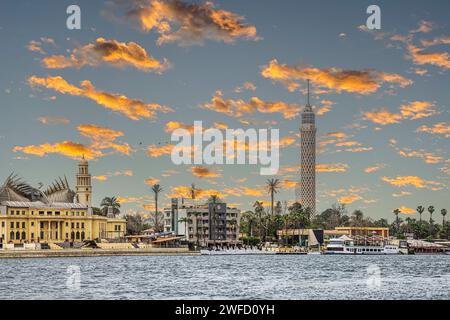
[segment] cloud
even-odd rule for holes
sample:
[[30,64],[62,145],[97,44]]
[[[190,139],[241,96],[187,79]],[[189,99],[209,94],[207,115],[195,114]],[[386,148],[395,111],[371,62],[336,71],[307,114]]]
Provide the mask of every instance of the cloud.
[[363,120],[367,120],[379,125],[384,125],[400,123],[403,118],[401,114],[399,114],[393,113],[384,109],[382,109],[382,110],[370,112],[364,112],[363,115]]
[[331,172],[335,173],[340,172],[346,172],[349,167],[349,165],[348,164],[340,163],[337,163],[333,164],[317,164],[316,167],[316,172],[325,172],[329,173]]
[[143,71],[152,71],[157,73],[161,73],[167,69],[170,65],[166,59],[159,61],[148,54],[146,50],[134,42],[121,42],[114,40],[109,40],[102,38],[97,38],[95,42],[75,49],[70,53],[69,57],[58,55],[49,56],[44,58],[42,62],[45,67],[50,69],[79,68],[86,66],[98,66],[101,64],[107,64],[121,68],[130,66]]
[[321,105],[321,106],[317,108],[316,114],[317,116],[321,116],[331,111],[332,109],[332,105],[336,104],[332,101],[325,99],[324,99],[320,101]]
[[398,150],[398,152],[401,156],[406,158],[410,158],[414,157],[422,159],[425,163],[430,164],[435,164],[440,163],[444,161],[444,158],[440,156],[434,154],[430,152],[427,152],[423,150],[417,150],[419,151],[408,149],[410,148],[406,148],[402,149]]
[[221,41],[225,43],[234,43],[236,39],[240,38],[257,41],[261,39],[257,34],[256,27],[245,23],[243,17],[229,11],[216,9],[212,2],[198,3],[186,3],[179,0],[149,0],[141,1],[136,0],[128,2],[129,7],[125,9],[127,19],[138,22],[141,30],[145,32],[154,31],[158,34],[157,45],[175,42],[182,46],[187,46],[197,44],[202,44],[204,40],[212,40]]
[[424,125],[420,126],[416,131],[419,132],[423,132],[431,134],[437,134],[442,135],[446,138],[450,138],[450,125],[447,124],[443,122],[439,123],[437,123],[432,126],[428,126]]
[[[191,196],[191,188],[188,186],[174,186],[176,187],[172,187],[168,195],[166,196],[169,198],[181,198],[179,197],[190,198]],[[212,195],[216,195],[220,198],[222,199],[228,196],[224,193],[220,191],[213,189],[203,189],[197,188],[196,191],[196,199],[198,200],[202,200],[207,199]]]
[[411,59],[414,64],[419,65],[433,65],[445,69],[445,70],[450,69],[450,56],[448,52],[424,52],[425,48],[420,48],[411,43],[407,44],[407,50],[409,59]]
[[58,125],[62,124],[66,125],[70,124],[70,120],[67,119],[63,117],[53,116],[43,116],[36,119],[42,124],[49,125]]
[[297,81],[305,81],[308,79],[318,88],[339,93],[344,92],[356,93],[365,95],[375,93],[383,84],[396,85],[403,88],[412,84],[411,80],[404,78],[402,75],[386,73],[371,69],[361,70],[348,70],[337,68],[319,69],[319,68],[296,66],[290,66],[286,64],[279,64],[275,58],[268,65],[263,67],[261,74],[266,78],[283,83],[291,91],[296,89],[301,85]]
[[208,168],[203,166],[193,166],[192,168],[191,166],[191,171],[194,176],[201,178],[215,178],[223,176],[219,173],[212,171]]
[[71,158],[75,159],[79,159],[83,156],[89,160],[102,156],[102,154],[100,151],[94,150],[82,144],[69,141],[64,141],[59,143],[51,144],[47,143],[39,145],[15,146],[13,149],[14,152],[21,152],[37,156],[42,157],[48,154],[59,154]]
[[228,188],[224,189],[224,192],[231,195],[238,197],[244,196],[259,197],[260,197],[266,194],[263,188],[259,188],[241,187],[235,187],[233,188]]
[[94,176],[93,179],[101,181],[105,181],[112,177],[116,177],[120,176],[131,177],[135,174],[134,173],[132,170],[124,170],[122,171],[118,170],[120,171],[111,172],[103,175]]
[[41,54],[45,54],[46,52],[41,48],[42,43],[38,41],[33,40],[29,42],[27,46],[27,49],[32,52],[36,52]]
[[77,128],[81,135],[91,140],[91,144],[87,145],[70,141],[66,141],[54,143],[46,143],[39,145],[17,146],[13,148],[13,152],[21,152],[41,157],[51,154],[59,154],[74,159],[80,159],[83,157],[89,160],[98,158],[107,155],[101,151],[111,149],[116,152],[128,155],[133,151],[127,143],[123,143],[119,144],[114,142],[117,138],[123,136],[123,132],[117,131],[112,129],[100,127],[93,125],[81,125]]
[[429,21],[421,20],[419,23],[418,28],[414,30],[411,30],[410,33],[428,33],[432,31],[434,27],[434,25],[433,23]]
[[402,104],[398,113],[394,113],[384,109],[377,110],[363,113],[363,119],[374,123],[382,126],[391,124],[395,124],[399,123],[403,120],[415,120],[419,119],[433,116],[439,113],[435,108],[435,104],[433,102],[423,101],[414,101],[407,104]]
[[403,206],[402,205],[399,209],[402,214],[414,214],[416,213],[416,209],[415,211],[414,209]]
[[125,134],[123,132],[115,130],[108,128],[101,127],[93,125],[79,125],[78,129],[81,135],[86,137],[92,140],[91,148],[103,150],[104,149],[113,149],[120,153],[128,155],[132,152],[131,147],[126,143],[119,144],[113,142],[118,138],[123,136]]
[[423,179],[417,176],[398,176],[394,178],[384,177],[382,177],[382,180],[392,185],[397,187],[412,186],[420,189],[425,188],[433,190],[438,190],[442,189],[442,184],[439,182],[428,180]]
[[412,194],[411,192],[404,191],[400,191],[402,192],[392,194],[392,196],[398,198],[396,197],[401,197],[408,196]]
[[235,94],[236,93],[240,93],[245,90],[254,91],[256,91],[256,85],[250,82],[246,82],[241,86],[239,86],[234,89]]
[[364,169],[364,172],[367,173],[372,173],[376,172],[385,167],[385,165],[383,164],[375,164],[377,165],[370,166]]
[[144,183],[147,185],[153,186],[154,185],[159,183],[160,181],[159,179],[151,177],[150,177],[146,179],[145,179]]
[[51,89],[62,94],[68,94],[74,96],[79,96],[87,98],[108,109],[122,114],[133,120],[148,119],[152,119],[156,117],[157,112],[161,112],[165,113],[170,112],[174,111],[168,107],[157,104],[148,104],[136,99],[132,99],[120,94],[110,93],[97,90],[90,81],[86,80],[81,82],[81,87],[77,87],[69,83],[60,76],[50,76],[46,78],[42,78],[35,76],[31,76],[28,80],[29,85],[32,87],[44,87],[48,89]]
[[187,125],[177,121],[171,121],[167,123],[166,124],[165,132],[171,133],[177,129],[179,129],[181,128],[186,130],[192,134],[193,134],[194,130],[194,126],[192,125]]
[[425,101],[415,101],[408,104],[401,105],[400,110],[401,115],[406,119],[414,120],[429,117],[439,113],[435,110],[435,104],[431,102]]
[[284,119],[293,119],[300,113],[300,106],[297,104],[288,104],[280,101],[274,102],[267,102],[262,100],[257,97],[252,97],[248,102],[241,99],[224,99],[221,91],[216,91],[216,92],[211,101],[211,102],[203,104],[201,107],[206,109],[225,114],[229,116],[239,118],[246,114],[254,114],[255,112],[266,113],[281,113]]
[[174,146],[170,144],[166,144],[168,145],[152,145],[147,148],[147,155],[150,157],[159,157],[165,155],[170,155]]
[[350,204],[359,200],[362,200],[362,197],[359,195],[350,195],[346,196],[342,196],[338,198],[338,201],[342,204]]

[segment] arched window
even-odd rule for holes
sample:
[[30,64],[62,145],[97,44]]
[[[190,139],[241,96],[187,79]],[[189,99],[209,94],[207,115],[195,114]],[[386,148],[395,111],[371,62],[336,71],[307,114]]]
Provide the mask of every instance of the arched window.
[[85,233],[83,230],[81,233],[81,240],[84,241],[85,237]]
[[22,239],[25,240],[26,238],[26,232],[22,232]]
[[14,233],[12,230],[10,233],[10,240],[14,240]]
[[79,240],[80,238],[80,232],[77,231],[76,234],[76,239]]
[[20,240],[20,232],[17,231],[16,234],[16,240]]
[[74,240],[75,236],[75,234],[72,230],[71,235],[71,239]]

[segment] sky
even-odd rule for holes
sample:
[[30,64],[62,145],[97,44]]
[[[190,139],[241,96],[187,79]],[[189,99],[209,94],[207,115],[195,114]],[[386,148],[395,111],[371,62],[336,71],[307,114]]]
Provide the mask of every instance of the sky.
[[[200,198],[216,193],[228,204],[247,211],[257,199],[269,203],[265,185],[267,178],[279,178],[283,184],[275,200],[293,202],[300,156],[300,112],[304,106],[306,80],[311,79],[311,102],[316,113],[317,135],[317,208],[319,213],[337,202],[346,204],[349,212],[359,209],[372,218],[393,218],[392,210],[400,207],[403,214],[413,214],[418,205],[448,208],[450,161],[449,150],[450,52],[449,1],[271,1],[267,0],[187,1],[134,0],[126,1],[4,1],[0,2],[0,71],[0,180],[15,172],[33,185],[51,183],[56,177],[65,175],[74,187],[78,160],[83,155],[90,160],[90,170],[93,175],[94,205],[98,205],[104,196],[119,196],[123,213],[146,213],[154,207],[151,185],[157,182],[163,186],[162,201],[166,205],[172,196],[180,196],[192,182],[201,190]],[[194,122],[202,120],[205,128],[280,129],[280,170],[275,176],[261,176],[259,165],[175,165],[171,160],[171,132],[179,127],[190,129]],[[366,7],[375,3],[381,8],[381,30],[368,30]],[[81,30],[68,30],[66,9],[73,3],[81,8]]]

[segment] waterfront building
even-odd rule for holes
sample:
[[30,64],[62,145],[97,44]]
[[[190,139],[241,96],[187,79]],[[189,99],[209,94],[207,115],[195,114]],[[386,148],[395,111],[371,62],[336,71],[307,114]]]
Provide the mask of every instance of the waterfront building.
[[0,244],[9,244],[75,242],[81,242],[85,240],[106,239],[124,237],[126,229],[126,221],[120,218],[95,215],[91,206],[92,194],[91,177],[89,173],[89,166],[87,161],[83,159],[78,166],[76,192],[70,189],[67,179],[58,178],[53,184],[43,191],[41,187],[37,188],[33,187],[14,175],[10,175],[0,188]]
[[164,209],[164,229],[167,233],[171,231],[178,235],[184,235],[185,239],[193,243],[197,243],[202,245],[219,244],[236,244],[240,243],[239,238],[240,209],[228,207],[226,203],[186,204],[184,199],[173,198],[171,203],[171,207]]
[[309,208],[312,215],[315,215],[316,205],[316,134],[315,115],[310,104],[309,81],[308,79],[308,84],[307,103],[301,115],[301,125],[300,129],[301,137],[301,148],[300,171],[300,182],[296,188],[296,201],[302,204],[303,208]]

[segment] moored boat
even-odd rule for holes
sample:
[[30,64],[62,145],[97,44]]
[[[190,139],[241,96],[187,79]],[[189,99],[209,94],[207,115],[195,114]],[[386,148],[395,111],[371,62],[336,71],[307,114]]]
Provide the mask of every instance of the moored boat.
[[354,241],[350,238],[346,237],[339,238],[334,238],[330,240],[323,254],[352,255],[391,255],[400,254],[399,246],[387,244],[371,245],[355,245]]

